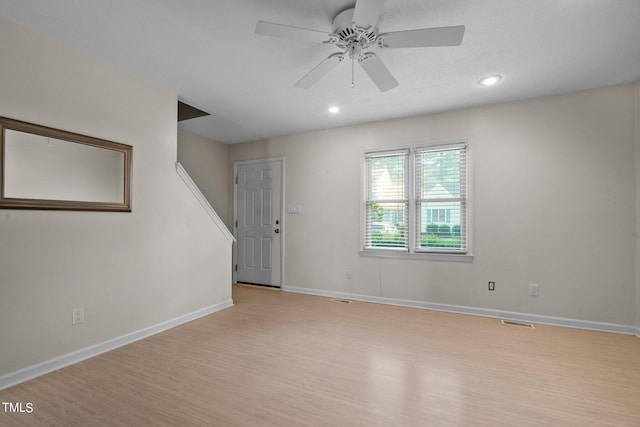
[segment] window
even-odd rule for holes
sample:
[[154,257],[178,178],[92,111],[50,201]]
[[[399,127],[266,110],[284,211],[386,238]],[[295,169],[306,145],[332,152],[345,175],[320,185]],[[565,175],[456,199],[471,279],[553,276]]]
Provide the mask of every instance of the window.
[[440,224],[449,222],[448,218],[450,218],[450,209],[427,209],[427,223],[435,223]]
[[408,167],[409,149],[400,151],[368,153],[365,157],[365,166],[369,184],[366,191],[365,210],[366,247],[375,248],[395,248],[408,249],[407,221],[409,212]]
[[401,149],[365,152],[364,159],[363,223],[362,254],[378,256],[410,256],[459,259],[470,260],[471,256],[468,155],[470,147],[466,141],[405,148]]

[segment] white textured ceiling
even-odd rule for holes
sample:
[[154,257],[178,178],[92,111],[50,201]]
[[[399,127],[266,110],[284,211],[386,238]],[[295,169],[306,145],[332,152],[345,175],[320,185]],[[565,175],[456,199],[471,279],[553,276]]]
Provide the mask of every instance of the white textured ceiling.
[[[180,123],[184,129],[221,142],[235,143],[294,133],[435,112],[637,81],[640,77],[640,0],[387,0],[377,27],[382,32],[455,25],[467,26],[461,47],[452,47],[375,50],[399,82],[399,87],[381,94],[361,69],[356,67],[356,88],[351,90],[351,62],[346,60],[308,91],[292,85],[337,48],[331,46],[256,35],[254,31],[258,19],[330,32],[333,16],[356,2],[347,0],[0,0],[0,17],[22,25],[175,92],[182,100],[213,115]],[[492,88],[479,87],[476,82],[485,75],[504,74],[503,82]],[[337,104],[343,110],[337,115],[328,114],[327,106]]]

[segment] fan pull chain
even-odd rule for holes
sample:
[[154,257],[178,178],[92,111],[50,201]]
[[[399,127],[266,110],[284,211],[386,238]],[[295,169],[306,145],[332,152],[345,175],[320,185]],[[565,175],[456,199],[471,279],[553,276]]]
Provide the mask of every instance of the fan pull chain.
[[354,69],[355,59],[352,57],[352,76],[351,88],[354,89],[355,87]]

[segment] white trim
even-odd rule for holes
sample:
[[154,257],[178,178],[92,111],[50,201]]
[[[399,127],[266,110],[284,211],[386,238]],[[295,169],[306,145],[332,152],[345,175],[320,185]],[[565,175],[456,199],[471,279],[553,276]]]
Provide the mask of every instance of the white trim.
[[[243,165],[259,163],[274,162],[280,162],[282,175],[281,183],[280,230],[281,241],[280,248],[280,282],[276,286],[282,288],[284,284],[285,252],[286,222],[285,184],[286,172],[286,157],[276,157],[274,158],[269,158],[250,160],[242,160],[234,161],[233,166],[233,175],[232,179],[233,185],[233,223],[235,224],[237,220],[237,187],[236,178],[238,174],[237,170],[239,165]],[[237,264],[237,247],[234,243],[232,253],[232,262],[234,266]],[[232,277],[233,283],[237,283],[237,271],[232,267]],[[233,227],[234,242],[237,242],[237,227]]]
[[359,251],[359,256],[369,257],[392,258],[399,258],[419,260],[447,261],[454,262],[473,262],[473,255],[452,252],[448,254],[447,253],[415,252],[409,252],[405,250],[400,250],[396,251],[392,250],[376,249],[364,249]]
[[640,327],[636,328],[636,331],[635,336],[640,339]]
[[68,366],[137,341],[197,319],[211,314],[229,307],[233,306],[233,300],[230,299],[217,304],[138,330],[76,351],[41,362],[0,376],[0,391],[12,386]]
[[188,187],[219,229],[229,242],[232,243],[236,240],[224,223],[189,175],[180,162],[176,162],[176,169],[178,174],[183,180]]
[[532,314],[454,305],[427,302],[347,293],[304,288],[286,286],[281,289],[284,291],[326,297],[348,299],[359,301],[408,307],[425,309],[495,318],[531,323],[607,332],[633,335],[635,331],[640,332],[635,326],[600,322]]

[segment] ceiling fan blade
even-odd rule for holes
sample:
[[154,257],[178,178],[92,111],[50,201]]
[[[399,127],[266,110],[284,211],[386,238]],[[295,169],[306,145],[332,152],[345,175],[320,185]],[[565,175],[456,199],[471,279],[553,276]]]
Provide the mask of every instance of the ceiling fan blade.
[[299,88],[308,89],[312,86],[340,63],[344,58],[344,53],[334,53],[328,57],[297,82],[294,86]]
[[275,37],[290,38],[311,42],[324,43],[330,42],[332,36],[330,33],[309,29],[285,25],[263,21],[258,21],[255,31],[256,34]]
[[363,28],[374,27],[378,22],[381,11],[386,0],[357,0],[352,20],[356,23],[357,26]]
[[381,47],[396,48],[423,47],[456,46],[461,44],[465,30],[464,25],[456,26],[410,30],[393,32],[385,34],[379,36]]
[[399,84],[384,64],[378,57],[378,56],[372,53],[368,53],[358,60],[360,64],[365,71],[376,85],[381,92],[385,92],[398,86]]

